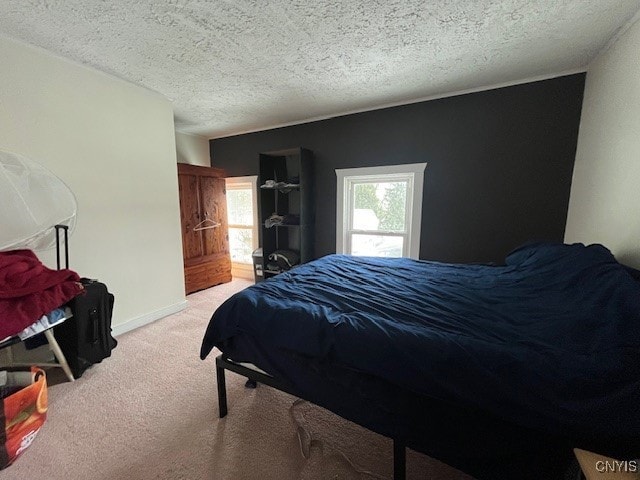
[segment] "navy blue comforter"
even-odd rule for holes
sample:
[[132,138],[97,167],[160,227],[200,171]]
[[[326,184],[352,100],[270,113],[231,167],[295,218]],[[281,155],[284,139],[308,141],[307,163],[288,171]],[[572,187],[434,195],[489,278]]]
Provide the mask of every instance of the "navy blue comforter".
[[514,251],[506,259],[505,266],[461,265],[399,259],[370,258],[330,255],[249,288],[231,297],[214,313],[203,341],[200,357],[205,358],[214,346],[222,348],[233,338],[247,335],[271,352],[288,352],[380,378],[415,394],[485,411],[514,424],[569,438],[640,438],[640,285],[605,247],[598,245],[529,244]]

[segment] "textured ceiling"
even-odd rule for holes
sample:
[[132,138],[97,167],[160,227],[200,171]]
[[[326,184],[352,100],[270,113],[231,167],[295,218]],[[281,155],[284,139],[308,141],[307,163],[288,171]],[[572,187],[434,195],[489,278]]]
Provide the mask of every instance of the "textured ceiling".
[[2,33],[164,94],[173,101],[177,130],[210,138],[414,100],[430,96],[569,71],[584,67],[640,8],[640,0],[212,0],[137,0],[0,0],[0,29]]

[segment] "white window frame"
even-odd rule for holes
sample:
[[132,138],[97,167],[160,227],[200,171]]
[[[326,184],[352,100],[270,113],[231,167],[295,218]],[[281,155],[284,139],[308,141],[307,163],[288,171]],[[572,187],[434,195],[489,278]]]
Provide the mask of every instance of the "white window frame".
[[348,254],[350,250],[349,239],[351,234],[359,232],[350,229],[351,221],[351,211],[344,211],[351,203],[351,190],[355,184],[373,182],[390,182],[395,180],[408,181],[406,218],[407,232],[401,235],[396,232],[381,232],[382,234],[405,236],[405,256],[414,259],[418,259],[419,255],[421,228],[424,173],[427,163],[417,163],[374,167],[367,167],[343,169],[336,169],[337,182],[336,239],[336,253]]
[[[225,178],[225,185],[227,190],[234,189],[234,186],[251,184],[252,193],[252,209],[253,213],[252,236],[253,241],[252,249],[255,250],[258,246],[258,205],[257,200],[258,192],[257,188],[258,176],[242,176],[240,177],[229,177]],[[254,279],[253,268],[253,263],[246,263],[232,262],[232,277],[237,277],[250,279]],[[229,223],[228,228],[246,228],[246,225],[236,225]]]

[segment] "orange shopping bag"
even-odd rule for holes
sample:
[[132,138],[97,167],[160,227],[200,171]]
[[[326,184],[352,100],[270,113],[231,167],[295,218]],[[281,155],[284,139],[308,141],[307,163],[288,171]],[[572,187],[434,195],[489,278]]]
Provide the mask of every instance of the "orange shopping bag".
[[0,419],[5,428],[0,427],[0,470],[10,465],[30,446],[46,419],[47,405],[47,388],[45,372],[41,369],[32,367],[30,371],[0,371],[0,388],[9,394],[0,401]]

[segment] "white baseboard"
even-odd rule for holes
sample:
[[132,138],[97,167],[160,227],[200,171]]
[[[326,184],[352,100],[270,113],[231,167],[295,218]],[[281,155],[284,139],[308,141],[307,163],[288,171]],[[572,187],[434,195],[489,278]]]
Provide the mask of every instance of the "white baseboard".
[[148,324],[165,317],[176,313],[185,309],[188,303],[187,299],[163,308],[134,318],[121,324],[117,325],[112,328],[112,335],[116,337],[122,334]]

